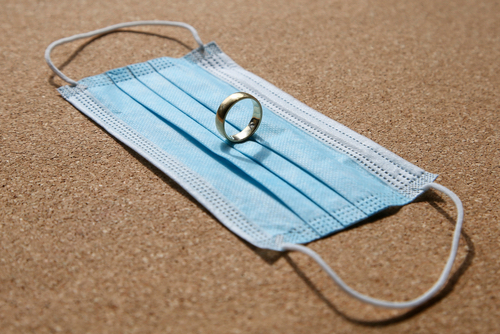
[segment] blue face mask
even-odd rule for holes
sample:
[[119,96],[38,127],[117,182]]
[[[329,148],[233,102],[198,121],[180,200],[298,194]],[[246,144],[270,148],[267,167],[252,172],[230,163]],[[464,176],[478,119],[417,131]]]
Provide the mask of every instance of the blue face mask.
[[[63,97],[119,140],[133,149],[177,182],[234,233],[256,246],[279,251],[294,250],[311,256],[346,291],[357,298],[374,305],[397,308],[416,306],[431,298],[445,283],[456,255],[463,213],[459,199],[449,190],[432,182],[438,176],[424,171],[377,144],[308,107],[264,80],[238,66],[213,43],[203,45],[192,26],[175,22],[148,21],[122,24],[56,41],[46,51],[47,62],[54,72],[72,85],[58,88]],[[409,203],[430,187],[448,194],[457,204],[459,216],[449,260],[439,281],[424,295],[410,302],[387,302],[362,295],[348,287],[316,253],[302,245],[346,228],[384,209]],[[113,70],[75,82],[60,72],[50,61],[50,51],[57,45],[121,28],[143,24],[162,24],[180,26],[192,32],[200,47],[182,58],[161,58]],[[239,91],[251,94],[262,103],[264,117],[256,134],[244,143],[233,144],[218,133],[214,121],[218,107],[225,98]],[[248,121],[244,104],[236,104],[230,114],[235,116],[226,122],[226,132],[234,133],[242,131]]]

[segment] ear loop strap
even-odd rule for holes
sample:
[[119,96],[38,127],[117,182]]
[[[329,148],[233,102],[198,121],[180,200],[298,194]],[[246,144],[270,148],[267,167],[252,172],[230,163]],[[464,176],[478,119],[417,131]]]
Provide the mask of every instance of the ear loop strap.
[[463,220],[464,213],[462,203],[455,193],[443,186],[435,183],[431,183],[421,188],[426,191],[430,188],[437,190],[445,194],[452,199],[456,206],[457,210],[457,219],[450,254],[444,269],[436,283],[426,292],[420,296],[412,300],[404,302],[391,302],[370,297],[359,292],[349,287],[321,257],[315,252],[307,247],[301,245],[286,243],[281,244],[284,250],[293,251],[297,251],[309,256],[320,265],[320,266],[342,290],[361,301],[372,305],[387,308],[397,309],[415,307],[420,305],[432,298],[445,284],[452,268],[457,253]]
[[86,33],[79,34],[69,37],[60,39],[50,44],[45,51],[45,59],[48,65],[59,77],[73,86],[77,86],[77,82],[64,75],[53,63],[50,56],[51,51],[57,46],[80,39],[86,38],[102,34],[122,28],[144,25],[160,25],[181,27],[189,30],[200,47],[203,48],[204,46],[196,30],[190,25],[182,22],[168,21],[135,21],[133,22],[129,22],[113,25]]

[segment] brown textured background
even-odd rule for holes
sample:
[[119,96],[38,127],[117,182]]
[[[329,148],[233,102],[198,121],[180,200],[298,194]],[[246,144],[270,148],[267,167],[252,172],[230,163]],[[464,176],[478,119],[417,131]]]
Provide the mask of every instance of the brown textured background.
[[[298,0],[248,1],[223,0],[209,1],[34,1],[2,0],[0,14],[0,333],[446,333],[500,333],[500,252],[499,239],[500,1],[375,1],[353,0],[325,1]],[[393,311],[367,306],[343,294],[315,264],[303,255],[258,251],[227,230],[175,183],[118,142],[59,96],[55,89],[63,82],[53,78],[42,57],[47,44],[57,39],[121,22],[147,19],[182,20],[197,28],[204,43],[215,40],[233,60],[314,108],[429,171],[440,174],[438,182],[454,190],[464,202],[466,216],[459,254],[450,282],[439,296],[418,309]],[[411,299],[428,289],[438,277],[449,251],[455,209],[447,198],[431,191],[412,204],[371,219],[368,223],[311,244],[351,286],[367,294],[392,300]],[[187,31],[175,28],[147,27],[108,35],[88,43],[81,41],[55,49],[53,59],[70,77],[78,79],[121,66],[163,56],[180,57],[196,45]]]

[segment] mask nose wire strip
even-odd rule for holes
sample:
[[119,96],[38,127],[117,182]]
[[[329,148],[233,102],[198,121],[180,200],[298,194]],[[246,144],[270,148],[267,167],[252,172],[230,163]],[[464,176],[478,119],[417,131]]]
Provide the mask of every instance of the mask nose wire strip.
[[53,63],[50,56],[52,50],[57,46],[77,40],[103,34],[115,30],[123,28],[145,25],[160,25],[181,27],[189,30],[200,47],[203,49],[204,45],[195,29],[190,25],[182,22],[168,21],[135,21],[133,22],[125,22],[89,32],[80,34],[60,39],[50,44],[45,51],[45,59],[48,65],[56,75],[73,86],[77,86],[77,82],[63,74]]
[[463,221],[464,213],[462,203],[456,194],[447,188],[441,185],[432,182],[421,189],[426,190],[432,188],[445,194],[452,199],[456,206],[457,210],[457,218],[450,254],[444,269],[436,283],[426,292],[420,296],[412,300],[403,302],[391,302],[370,297],[359,292],[349,287],[321,257],[315,252],[307,247],[301,245],[286,243],[282,243],[282,249],[290,251],[297,251],[309,256],[320,265],[320,266],[340,288],[353,297],[363,302],[376,306],[387,308],[398,309],[414,307],[422,304],[430,299],[443,287],[447,280],[456,257]]

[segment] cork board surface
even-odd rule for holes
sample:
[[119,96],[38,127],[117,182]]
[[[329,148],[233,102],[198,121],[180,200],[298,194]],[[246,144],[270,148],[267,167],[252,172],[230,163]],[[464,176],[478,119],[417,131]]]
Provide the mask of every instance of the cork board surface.
[[[499,165],[500,119],[500,1],[273,0],[149,1],[43,1],[3,0],[0,12],[0,333],[500,333]],[[108,134],[60,97],[55,89],[64,83],[53,77],[42,56],[47,45],[57,39],[122,22],[148,19],[183,21],[195,26],[204,42],[215,40],[234,61],[319,111],[371,139],[428,171],[441,174],[437,181],[453,190],[462,199],[466,215],[458,257],[449,282],[441,293],[424,306],[411,310],[387,310],[365,305],[344,294],[311,260],[298,253],[285,254],[255,249],[231,233],[174,182]],[[426,291],[438,277],[449,252],[455,216],[455,206],[443,195],[430,191],[412,204],[380,214],[364,224],[310,244],[352,287],[375,297],[392,300],[408,300]],[[163,56],[180,57],[197,45],[184,29],[142,26],[91,40],[83,40],[55,49],[53,59],[69,77],[78,79],[122,66]]]

